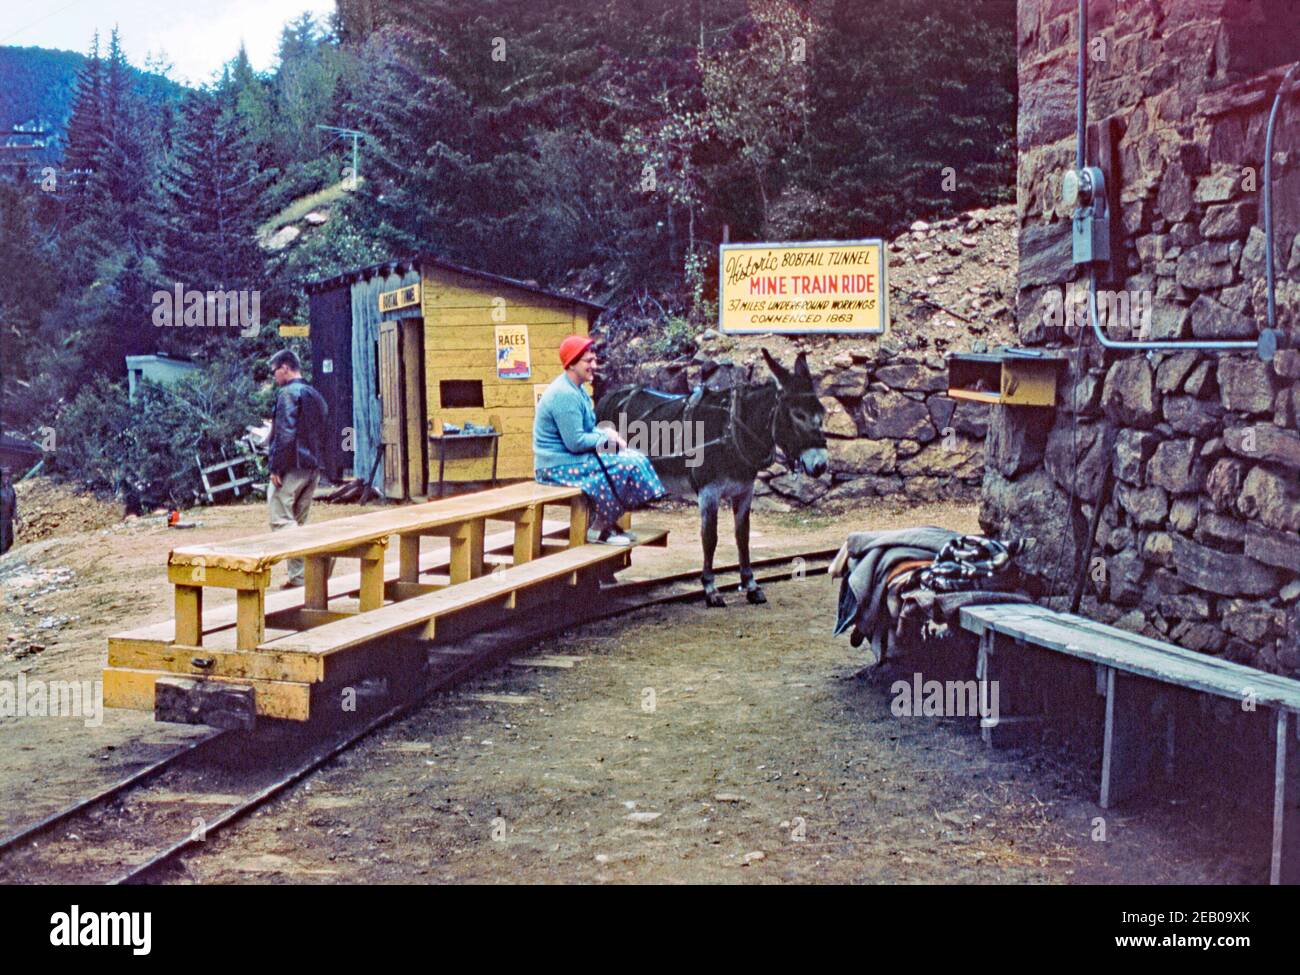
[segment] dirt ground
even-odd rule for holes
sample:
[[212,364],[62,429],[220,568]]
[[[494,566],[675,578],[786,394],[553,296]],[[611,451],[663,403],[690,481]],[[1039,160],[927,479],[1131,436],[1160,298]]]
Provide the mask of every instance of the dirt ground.
[[[770,585],[768,606],[733,605],[722,611],[694,605],[653,608],[616,622],[592,623],[535,650],[579,658],[571,668],[508,666],[436,701],[344,757],[304,787],[214,842],[187,870],[186,881],[205,883],[516,883],[1204,883],[1248,878],[1249,867],[1216,863],[1213,851],[1156,814],[1114,816],[1084,798],[1096,792],[1087,777],[1030,752],[989,752],[969,721],[893,717],[886,687],[857,675],[864,658],[829,634],[835,595],[825,576]],[[1102,818],[1107,841],[1093,840]]]
[[[505,666],[420,708],[226,834],[189,862],[187,879],[199,882],[833,882],[1190,883],[1258,881],[1263,851],[1232,859],[1216,846],[1213,829],[1183,806],[1105,813],[1094,804],[1096,770],[1043,750],[988,751],[970,721],[894,717],[888,682],[859,675],[871,657],[831,634],[836,590],[823,575],[768,586],[769,605],[752,607],[733,595],[727,610],[672,604],[575,629],[534,649],[576,658],[569,667]],[[169,546],[261,531],[265,508],[252,504],[191,511],[200,526],[182,533],[147,518],[45,538],[0,557],[5,630],[39,635],[40,651],[27,636],[0,644],[0,678],[94,679],[103,663],[107,633],[168,615],[170,596],[162,572]],[[146,713],[112,712],[95,728],[76,719],[0,718],[0,832],[7,832],[159,756],[204,730],[156,725]],[[976,528],[973,504],[892,507],[881,504],[838,515],[757,513],[754,557],[837,545],[849,530],[933,523],[970,531]],[[649,512],[637,523],[673,531],[669,549],[638,551],[627,579],[697,566],[698,535],[692,510]],[[317,505],[313,520],[356,513],[359,507]],[[735,558],[725,530],[719,560]]]

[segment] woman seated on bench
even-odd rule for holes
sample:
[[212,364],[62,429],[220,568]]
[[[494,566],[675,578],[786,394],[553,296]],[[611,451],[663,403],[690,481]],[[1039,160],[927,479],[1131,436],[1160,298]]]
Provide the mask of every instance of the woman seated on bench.
[[593,381],[597,359],[591,338],[571,334],[560,345],[560,359],[565,371],[552,382],[537,404],[533,435],[536,480],[540,483],[580,488],[595,508],[594,523],[588,532],[588,541],[630,546],[634,539],[618,530],[617,521],[626,510],[639,508],[667,493],[647,457],[628,449],[625,441],[614,429],[596,427],[595,409],[582,383]]

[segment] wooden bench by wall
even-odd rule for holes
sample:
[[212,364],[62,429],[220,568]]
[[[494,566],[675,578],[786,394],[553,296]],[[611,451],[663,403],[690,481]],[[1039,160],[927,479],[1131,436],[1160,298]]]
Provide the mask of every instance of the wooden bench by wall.
[[[1293,735],[1300,739],[1300,681],[1199,653],[1077,616],[1023,603],[967,607],[961,610],[961,626],[980,637],[978,675],[981,680],[998,681],[1014,676],[1026,661],[1025,647],[1034,647],[1092,663],[1097,668],[1097,690],[1105,699],[1103,758],[1099,803],[1105,809],[1145,793],[1161,752],[1172,738],[1172,728],[1165,724],[1151,725],[1152,703],[1161,686],[1183,688],[1274,712],[1273,825],[1270,876],[1272,883],[1300,883],[1300,759]],[[984,727],[985,741],[996,743],[995,728]]]

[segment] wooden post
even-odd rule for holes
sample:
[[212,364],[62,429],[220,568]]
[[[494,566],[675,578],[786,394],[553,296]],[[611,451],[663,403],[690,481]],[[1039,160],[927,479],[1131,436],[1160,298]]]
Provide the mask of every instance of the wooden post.
[[1300,884],[1300,844],[1296,837],[1300,829],[1300,783],[1297,779],[1297,765],[1296,750],[1289,741],[1292,725],[1290,712],[1278,708],[1276,723],[1273,828],[1271,857],[1270,884]]
[[481,576],[483,571],[484,542],[485,524],[482,518],[467,521],[459,525],[450,539],[451,546],[450,561],[450,581],[453,585]]
[[320,556],[309,556],[304,558],[304,609],[326,610],[328,606],[328,570],[330,559]]
[[1144,793],[1147,789],[1156,751],[1155,743],[1160,731],[1151,726],[1150,714],[1155,688],[1149,681],[1120,672],[1108,666],[1102,777],[1099,804],[1106,809]]
[[518,565],[540,557],[541,553],[543,532],[543,507],[535,504],[522,512],[516,522],[513,555],[514,564]]
[[[1014,637],[1015,651],[1008,650],[1004,633],[1003,646],[999,648],[996,642],[998,634],[988,627],[981,635],[976,677],[979,697],[981,739],[988,747],[1000,748],[1024,745],[1040,732],[1043,719],[1043,711],[1034,694],[1035,687],[1034,674],[1036,663],[1020,637]],[[985,714],[986,709],[990,711],[995,696],[997,701],[996,714]]]
[[579,495],[570,500],[570,524],[569,547],[576,547],[588,543],[586,538],[589,522],[589,508],[585,496]]
[[416,534],[399,536],[399,581],[413,583],[418,581],[420,552],[420,536]]
[[384,602],[384,548],[379,546],[378,555],[368,554],[360,559],[359,612],[365,612],[381,608]]
[[175,643],[190,646],[202,646],[202,614],[203,596],[202,587],[176,584],[175,589]]
[[[994,668],[995,643],[996,635],[994,630],[990,627],[981,632],[977,662],[976,681],[979,686],[987,685],[991,681]],[[993,726],[981,719],[981,737],[986,746],[992,747],[996,744]]]
[[263,641],[265,632],[264,601],[265,589],[259,588],[236,590],[237,611],[236,624],[237,641],[235,646],[239,650],[255,650]]

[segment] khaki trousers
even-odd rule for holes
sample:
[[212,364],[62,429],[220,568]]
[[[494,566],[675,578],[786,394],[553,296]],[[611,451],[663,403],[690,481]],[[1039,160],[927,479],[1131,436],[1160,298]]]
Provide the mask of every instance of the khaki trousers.
[[[272,483],[268,483],[268,502],[270,526],[273,531],[306,524],[319,476],[317,470],[294,469],[283,475],[281,484],[278,488]],[[301,586],[304,581],[304,561],[300,558],[286,560],[290,582]]]

